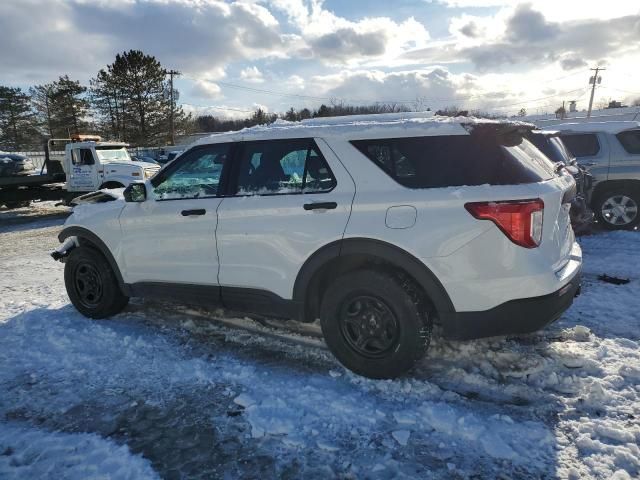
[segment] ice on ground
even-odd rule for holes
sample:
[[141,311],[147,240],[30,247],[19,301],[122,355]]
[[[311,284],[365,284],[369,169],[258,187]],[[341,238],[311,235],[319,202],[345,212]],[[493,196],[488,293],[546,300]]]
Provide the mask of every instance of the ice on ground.
[[116,444],[95,434],[80,433],[74,434],[50,432],[28,427],[0,422],[0,478],[7,479],[63,478],[71,480],[83,480],[89,478],[129,479],[133,480],[156,479],[161,478],[152,468],[149,461],[144,459],[139,455],[132,455],[127,447]]
[[[69,306],[62,282],[62,266],[48,259],[48,250],[56,245],[56,228],[13,225],[0,231],[0,471],[0,477],[51,476],[109,476],[108,472],[133,472],[136,478],[168,477],[176,472],[188,477],[321,478],[451,478],[454,474],[462,478],[639,478],[640,408],[638,385],[640,374],[640,279],[631,259],[640,255],[640,236],[636,232],[604,233],[581,239],[585,257],[584,292],[560,321],[541,332],[524,337],[452,342],[435,337],[427,356],[409,376],[391,381],[368,380],[343,369],[326,350],[224,326],[180,309],[135,301],[124,313],[109,321],[88,321]],[[631,277],[630,284],[617,286],[597,281],[598,273]],[[22,455],[32,462],[15,462]]]
[[407,430],[397,430],[392,432],[392,435],[397,442],[402,446],[406,446],[409,439],[410,435],[411,432]]

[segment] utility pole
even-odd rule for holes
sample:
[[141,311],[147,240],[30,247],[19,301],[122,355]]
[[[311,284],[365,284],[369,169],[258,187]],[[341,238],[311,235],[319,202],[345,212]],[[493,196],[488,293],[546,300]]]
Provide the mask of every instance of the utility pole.
[[596,84],[601,82],[601,77],[598,76],[599,71],[607,70],[605,68],[597,67],[595,69],[591,68],[590,70],[595,72],[594,76],[590,77],[589,83],[591,83],[592,87],[588,109],[587,118],[591,117],[592,108],[594,97]]
[[172,69],[170,70],[164,70],[165,75],[170,75],[170,103],[171,101],[170,108],[170,143],[172,146],[175,145],[175,139],[174,116],[174,98],[173,77],[180,75],[180,72]]

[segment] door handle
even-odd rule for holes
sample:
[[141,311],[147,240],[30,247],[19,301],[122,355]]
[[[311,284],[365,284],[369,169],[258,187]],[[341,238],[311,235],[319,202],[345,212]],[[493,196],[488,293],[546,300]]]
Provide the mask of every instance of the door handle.
[[318,202],[316,203],[308,203],[303,205],[304,210],[326,209],[333,209],[337,208],[337,203],[335,202]]
[[207,214],[205,209],[193,209],[191,210],[183,210],[181,213],[182,216],[199,216]]

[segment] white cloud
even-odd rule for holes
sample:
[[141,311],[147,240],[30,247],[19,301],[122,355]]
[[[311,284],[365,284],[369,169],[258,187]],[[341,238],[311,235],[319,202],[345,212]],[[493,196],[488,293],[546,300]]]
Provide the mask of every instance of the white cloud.
[[285,85],[291,89],[295,90],[299,90],[305,87],[305,79],[302,77],[298,75],[294,74],[295,75],[291,75],[285,82]]
[[409,49],[425,47],[430,37],[428,32],[423,25],[411,17],[399,23],[387,17],[365,18],[355,21],[347,20],[324,8],[322,0],[274,0],[272,4],[287,15],[291,24],[297,29],[305,43],[300,52],[303,56],[313,56],[331,64],[347,64],[356,65],[378,60],[393,58]]
[[39,80],[49,80],[63,72],[85,80],[96,74],[99,68],[113,61],[116,53],[134,48],[156,56],[163,64],[193,74],[214,74],[231,62],[253,59],[286,56],[293,37],[283,34],[277,21],[267,8],[256,3],[236,2],[227,3],[217,0],[134,0],[113,2],[72,0],[0,1],[0,30],[5,41],[0,43],[0,56],[3,72],[12,71],[13,75],[28,81],[28,76],[37,76]]
[[514,7],[504,8],[490,16],[473,16],[465,14],[450,19],[449,29],[451,37],[435,45],[405,53],[402,57],[415,61],[447,63],[447,61],[472,62],[478,71],[485,72],[498,69],[502,71],[538,68],[544,65],[554,64],[559,68],[568,70],[621,57],[638,51],[637,38],[640,38],[640,13],[628,16],[593,20],[577,20],[560,22],[552,20],[531,4],[521,3]]
[[639,13],[640,9],[637,3],[631,0],[609,0],[604,3],[600,0],[426,0],[430,3],[438,3],[457,8],[486,8],[507,7],[511,8],[525,4],[530,4],[537,10],[543,13],[547,19],[554,21],[570,21],[592,19],[604,20]]
[[430,107],[435,109],[454,104],[462,105],[467,98],[480,92],[476,77],[468,74],[453,74],[443,67],[437,67],[430,69],[423,69],[392,72],[385,72],[378,70],[344,70],[336,74],[315,76],[310,81],[310,85],[324,96],[348,103],[371,103],[380,102],[401,104],[411,108],[420,107]]
[[191,95],[197,98],[208,99],[218,99],[223,97],[221,92],[221,88],[216,83],[206,80],[196,80],[191,90]]
[[245,81],[252,83],[262,83],[265,81],[263,73],[255,66],[245,68],[240,71],[240,78]]

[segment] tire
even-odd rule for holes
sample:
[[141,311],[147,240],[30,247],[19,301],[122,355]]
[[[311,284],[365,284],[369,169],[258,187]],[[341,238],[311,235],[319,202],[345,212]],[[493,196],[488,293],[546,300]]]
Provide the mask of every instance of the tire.
[[[330,350],[344,366],[356,373],[366,377],[379,379],[394,378],[409,371],[427,350],[431,336],[432,321],[423,302],[409,282],[404,282],[387,274],[372,270],[360,270],[343,275],[330,285],[323,297],[320,310],[321,326],[325,340]],[[365,324],[367,317],[372,319]]]
[[100,319],[112,316],[122,311],[128,303],[129,298],[122,293],[115,274],[104,256],[96,249],[86,246],[79,246],[71,251],[65,264],[64,277],[66,289],[71,302],[80,313],[89,318]]
[[594,204],[594,211],[600,224],[605,228],[611,230],[627,230],[635,228],[640,222],[640,193],[638,190],[624,189],[609,189],[602,192],[598,195]]

